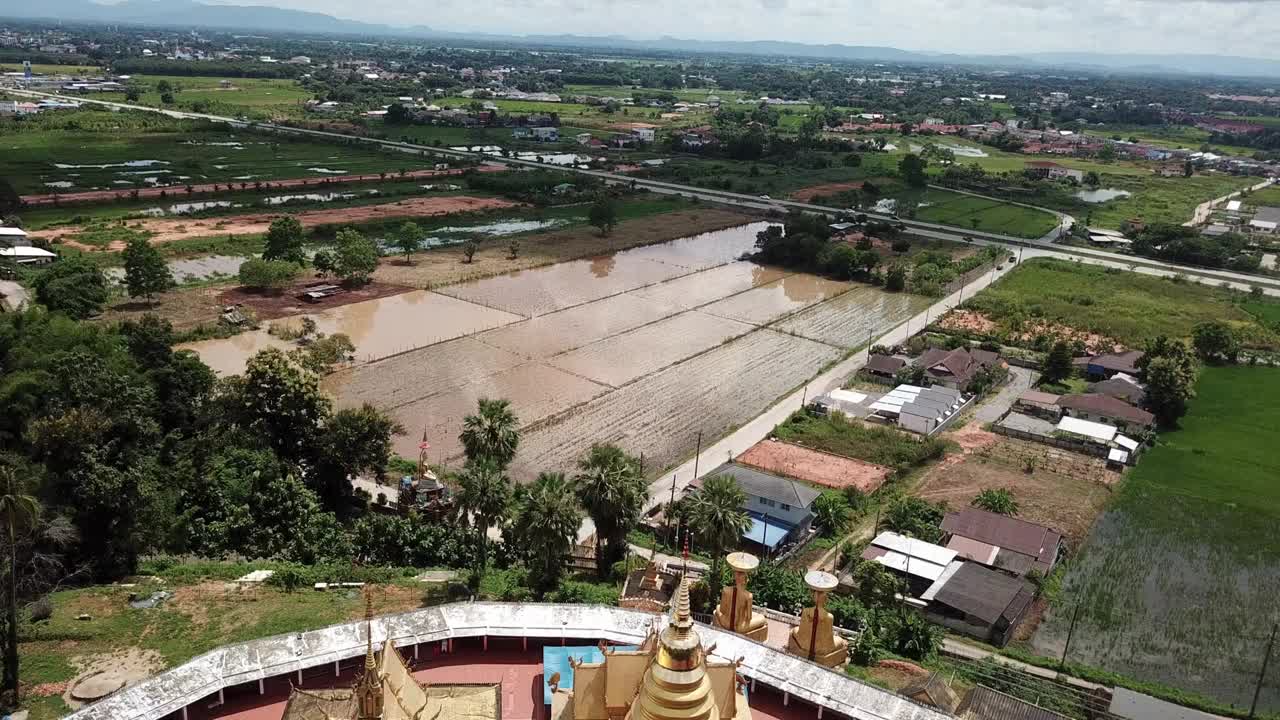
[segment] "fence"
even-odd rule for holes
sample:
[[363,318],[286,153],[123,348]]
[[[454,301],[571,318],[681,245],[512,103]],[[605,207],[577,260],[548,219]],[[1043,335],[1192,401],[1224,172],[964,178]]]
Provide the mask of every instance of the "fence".
[[1062,449],[1105,459],[1110,451],[1108,447],[1080,441],[1038,434],[1007,427],[998,422],[991,425],[991,429],[995,432],[1007,436],[1053,446]]

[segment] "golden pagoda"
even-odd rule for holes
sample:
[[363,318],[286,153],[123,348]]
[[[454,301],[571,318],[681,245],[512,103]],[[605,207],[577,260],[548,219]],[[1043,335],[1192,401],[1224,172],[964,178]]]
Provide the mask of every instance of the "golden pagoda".
[[787,647],[788,652],[829,667],[844,665],[848,656],[848,642],[835,633],[833,617],[825,608],[826,596],[838,583],[834,575],[820,570],[812,570],[805,574],[804,580],[814,594],[814,606],[803,610],[800,625],[792,630]]
[[476,720],[498,720],[498,688],[494,685],[422,685],[416,679],[388,636],[379,655],[374,653],[371,601],[367,599],[366,612],[367,647],[363,671],[352,688],[309,690],[293,687],[281,720],[451,720],[463,717]]
[[731,632],[738,633],[758,642],[763,642],[767,639],[768,629],[767,619],[753,608],[753,595],[746,587],[748,573],[758,567],[760,561],[753,554],[742,552],[735,552],[727,555],[727,562],[734,572],[734,582],[731,587],[723,588],[719,605],[714,612],[713,618],[715,625]]
[[574,673],[572,690],[566,691],[558,687],[558,676],[550,679],[553,691],[551,717],[555,720],[750,720],[751,712],[734,663],[710,660],[694,627],[690,607],[688,579],[682,578],[677,589],[667,627],[658,633],[652,631],[638,650],[612,650],[605,648],[603,661],[595,663],[571,661]]

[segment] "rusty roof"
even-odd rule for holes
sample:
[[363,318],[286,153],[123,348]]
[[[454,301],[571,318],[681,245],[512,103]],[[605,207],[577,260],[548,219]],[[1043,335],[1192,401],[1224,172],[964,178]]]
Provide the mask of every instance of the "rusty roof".
[[1061,533],[1048,527],[1027,521],[975,508],[966,509],[946,514],[941,526],[945,532],[978,541],[1034,558],[1037,569],[1044,571],[1052,567],[1056,559],[1057,551],[1062,538]]
[[1086,412],[1108,418],[1118,419],[1143,425],[1150,425],[1154,423],[1154,415],[1151,413],[1110,395],[1093,393],[1065,395],[1059,398],[1058,405],[1062,407]]

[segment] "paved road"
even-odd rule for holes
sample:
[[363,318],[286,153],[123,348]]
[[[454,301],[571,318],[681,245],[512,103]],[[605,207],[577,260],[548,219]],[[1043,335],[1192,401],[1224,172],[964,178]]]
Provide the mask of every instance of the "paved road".
[[[1276,279],[1222,270],[1191,268],[1157,260],[1090,249],[1051,245],[1045,238],[1030,240],[988,232],[968,230],[932,223],[903,219],[876,213],[866,213],[870,219],[903,224],[912,234],[952,241],[972,238],[980,242],[1025,247],[1053,248],[1055,256],[1088,259],[1117,263],[1119,267],[1146,267],[1171,270],[1187,275],[1240,284],[1246,288],[1253,285],[1280,289],[1280,279]],[[326,131],[297,128],[267,123],[254,123],[224,116],[176,111],[139,105],[7,88],[7,92],[24,97],[57,99],[123,109],[153,112],[181,119],[200,119],[227,124],[235,128],[248,129],[251,124],[258,130],[339,140],[345,143],[354,140],[412,154],[448,156],[482,160],[490,164],[544,168],[550,167],[537,161],[494,157],[467,152],[374,138],[362,138]],[[786,200],[764,200],[756,196],[633,177],[611,172],[552,166],[564,171],[599,178],[607,184],[633,186],[659,193],[677,195],[758,210],[798,210],[832,216],[842,211],[830,207]]]
[[1038,372],[1026,368],[1011,366],[1008,382],[993,396],[986,399],[979,404],[974,414],[975,419],[982,423],[995,422],[1011,407],[1019,395],[1032,387],[1039,376]]

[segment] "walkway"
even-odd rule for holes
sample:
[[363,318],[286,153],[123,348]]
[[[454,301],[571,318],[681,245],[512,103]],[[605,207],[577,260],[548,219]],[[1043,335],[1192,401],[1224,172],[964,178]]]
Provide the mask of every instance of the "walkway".
[[974,418],[983,424],[994,422],[1006,413],[1021,394],[1032,387],[1039,376],[1038,372],[1026,368],[1011,366],[1008,380],[995,395],[983,400],[977,407],[974,413]]

